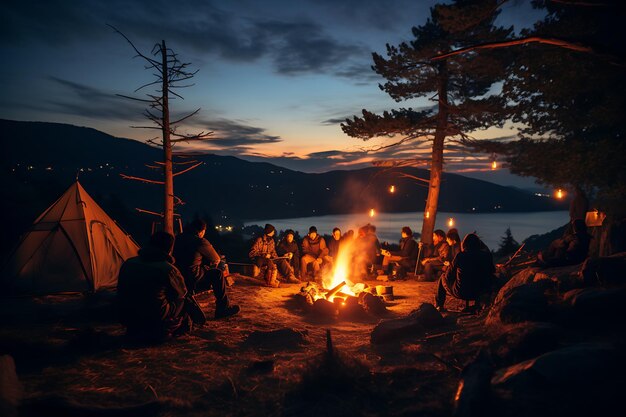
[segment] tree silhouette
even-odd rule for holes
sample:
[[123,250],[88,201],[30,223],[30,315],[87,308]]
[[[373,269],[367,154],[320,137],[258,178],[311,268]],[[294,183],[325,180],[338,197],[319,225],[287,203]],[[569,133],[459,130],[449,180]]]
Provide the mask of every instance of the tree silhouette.
[[505,232],[505,235],[501,239],[499,247],[496,253],[499,256],[505,256],[513,253],[521,246],[513,237],[510,227],[508,227]]
[[[120,174],[123,178],[140,181],[145,183],[160,184],[164,185],[164,202],[162,214],[140,208],[139,211],[156,215],[163,217],[163,230],[174,235],[174,205],[183,204],[182,200],[174,195],[174,177],[182,174],[200,166],[202,162],[191,159],[188,155],[180,154],[182,161],[173,162],[173,147],[175,143],[206,140],[213,132],[202,132],[190,135],[177,133],[176,126],[198,113],[200,108],[172,122],[170,118],[170,101],[177,98],[184,98],[173,89],[189,87],[193,85],[181,85],[180,83],[192,79],[198,70],[192,72],[188,68],[191,63],[185,63],[179,60],[178,55],[166,46],[165,40],[155,44],[151,52],[153,57],[147,56],[138,50],[128,37],[114,27],[109,25],[129,43],[136,53],[136,57],[141,58],[146,64],[145,69],[153,71],[154,81],[145,84],[136,89],[134,93],[151,86],[155,86],[156,93],[148,93],[146,99],[122,95],[118,96],[145,103],[147,107],[143,115],[157,126],[131,126],[135,128],[161,130],[161,138],[155,137],[147,142],[163,147],[163,160],[145,165],[150,168],[162,171],[163,179],[156,180]],[[174,165],[180,166],[180,170],[174,173]]]
[[398,139],[382,148],[409,143],[433,142],[430,159],[418,158],[381,162],[378,166],[430,165],[430,175],[421,236],[424,243],[431,243],[436,218],[446,142],[449,149],[462,149],[461,138],[470,139],[469,134],[473,131],[501,125],[506,119],[504,100],[497,95],[488,93],[494,84],[504,77],[503,57],[494,53],[470,53],[453,56],[434,62],[431,58],[466,46],[506,39],[511,35],[511,28],[495,27],[493,23],[498,12],[490,12],[487,18],[475,19],[479,22],[468,27],[447,24],[445,17],[453,10],[461,10],[470,15],[485,16],[485,10],[494,8],[496,1],[482,1],[478,8],[475,2],[457,0],[452,5],[437,5],[431,9],[431,16],[423,25],[413,28],[414,41],[396,46],[387,45],[387,59],[374,52],[372,69],[387,80],[380,88],[398,102],[423,97],[436,101],[436,106],[422,110],[403,108],[385,111],[381,116],[363,109],[362,116],[346,120],[341,126],[346,135],[366,140],[379,136],[391,136]]

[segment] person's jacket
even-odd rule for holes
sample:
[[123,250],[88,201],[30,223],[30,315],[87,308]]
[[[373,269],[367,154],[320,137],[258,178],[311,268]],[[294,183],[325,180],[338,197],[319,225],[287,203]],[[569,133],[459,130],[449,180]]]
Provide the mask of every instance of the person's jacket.
[[309,235],[305,236],[302,242],[302,255],[309,255],[315,258],[319,258],[325,256],[327,256],[329,252],[324,239],[321,235],[318,234],[315,239],[311,239]]
[[139,249],[139,256],[126,260],[121,267],[118,278],[117,292],[119,312],[122,323],[129,327],[156,326],[170,319],[178,318],[182,311],[187,290],[183,277],[180,272],[173,264],[173,258],[162,251],[151,247]]
[[411,260],[415,262],[417,258],[418,248],[417,242],[411,237],[402,238],[399,243],[399,251],[392,252],[392,255],[400,256],[404,259]]
[[494,275],[495,269],[490,253],[480,250],[460,252],[453,261],[444,278],[447,280],[449,286],[453,287],[452,292],[462,299],[469,300],[476,298],[490,286]]
[[266,257],[267,254],[269,254],[271,258],[276,258],[277,254],[275,248],[275,242],[273,238],[264,234],[263,236],[257,238],[254,243],[249,253],[249,258],[253,259],[257,257]]
[[334,259],[336,259],[338,255],[341,243],[341,239],[337,240],[333,237],[331,236],[327,245],[328,247],[329,256],[330,256]]
[[461,251],[461,246],[459,242],[455,242],[453,245],[449,245],[450,251],[449,257],[450,261],[451,262]]
[[579,233],[574,233],[569,235],[564,238],[564,241],[566,245],[565,254],[565,259],[568,263],[573,264],[581,263],[587,258],[590,244],[590,236],[585,232],[581,232]]
[[293,259],[300,259],[300,253],[298,245],[294,239],[290,244],[286,239],[282,239],[276,249],[276,251],[279,256],[283,256],[288,253],[293,253]]
[[433,251],[433,255],[426,259],[430,259],[430,262],[434,262],[437,264],[442,264],[447,261],[451,261],[450,256],[450,247],[446,241],[442,240],[434,247]]
[[203,277],[206,269],[205,266],[214,266],[219,263],[221,258],[207,239],[198,236],[194,234],[185,232],[176,237],[173,255],[176,265],[187,279],[193,279],[195,282]]

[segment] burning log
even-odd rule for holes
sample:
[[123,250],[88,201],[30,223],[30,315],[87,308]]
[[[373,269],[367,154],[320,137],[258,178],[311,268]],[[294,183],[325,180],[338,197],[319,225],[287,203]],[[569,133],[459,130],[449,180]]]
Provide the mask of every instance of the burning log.
[[337,293],[347,284],[345,283],[347,282],[343,281],[341,283],[329,290],[327,294],[325,296],[327,300],[331,301],[332,299],[335,295]]
[[325,299],[321,298],[316,300],[313,304],[313,310],[318,316],[323,317],[331,317],[335,316],[337,312],[337,308],[335,304]]

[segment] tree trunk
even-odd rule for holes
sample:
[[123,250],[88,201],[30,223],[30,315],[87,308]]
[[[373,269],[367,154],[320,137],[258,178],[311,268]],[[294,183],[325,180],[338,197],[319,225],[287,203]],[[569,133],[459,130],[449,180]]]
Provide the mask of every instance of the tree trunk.
[[172,144],[170,138],[170,121],[169,114],[168,91],[169,87],[168,82],[168,72],[167,51],[165,41],[162,40],[161,48],[162,58],[162,110],[162,129],[164,157],[164,195],[163,230],[168,233],[174,234],[173,222],[174,212],[173,170],[172,157]]
[[432,236],[435,226],[443,167],[443,154],[448,115],[447,86],[448,78],[445,60],[438,65],[439,75],[438,102],[437,126],[433,143],[429,184],[421,234],[421,241],[426,244],[433,244]]

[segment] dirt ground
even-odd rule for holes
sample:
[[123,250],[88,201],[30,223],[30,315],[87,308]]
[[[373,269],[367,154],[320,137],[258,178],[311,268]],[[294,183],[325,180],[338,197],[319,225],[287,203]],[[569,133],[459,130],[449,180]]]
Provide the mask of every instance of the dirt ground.
[[[388,313],[383,317],[366,316],[352,321],[320,319],[300,309],[294,297],[301,285],[289,284],[273,290],[239,279],[229,290],[232,302],[243,307],[239,316],[216,321],[212,319],[191,334],[158,346],[131,346],[124,337],[122,327],[116,323],[112,305],[113,295],[80,296],[74,295],[2,300],[0,311],[0,352],[14,357],[24,393],[21,415],[108,415],[202,416],[223,415],[425,415],[439,416],[450,415],[461,369],[481,346],[482,317],[464,316],[454,311],[446,313],[447,325],[430,334],[424,334],[381,346],[370,344],[370,333],[381,318],[402,317],[425,302],[433,303],[435,284],[412,281],[393,282],[396,300],[387,304]],[[302,341],[294,331],[276,343],[251,343],[248,336],[255,331],[271,331],[289,328],[301,333]],[[331,359],[327,354],[326,330],[331,329],[332,343],[337,353]],[[212,318],[213,300],[210,295],[199,300]],[[449,310],[460,310],[462,305],[451,300],[447,305]],[[381,284],[370,280],[369,285]]]

